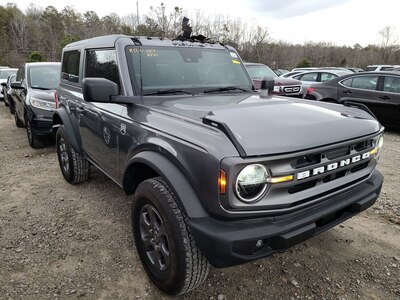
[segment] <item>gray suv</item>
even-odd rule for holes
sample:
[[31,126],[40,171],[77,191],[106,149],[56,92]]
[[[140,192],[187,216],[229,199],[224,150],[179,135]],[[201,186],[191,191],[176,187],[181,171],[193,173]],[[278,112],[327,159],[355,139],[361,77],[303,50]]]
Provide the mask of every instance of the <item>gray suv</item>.
[[185,293],[199,286],[206,278],[210,264],[216,267],[227,267],[262,258],[284,250],[340,223],[374,204],[380,193],[383,177],[376,167],[383,141],[383,126],[366,111],[355,107],[272,96],[256,91],[239,55],[232,47],[199,41],[114,35],[94,38],[69,44],[63,50],[60,86],[57,90],[57,108],[53,116],[57,153],[62,174],[67,181],[73,184],[81,183],[88,179],[90,166],[97,167],[133,197],[132,212],[133,234],[139,256],[149,277],[156,286],[166,293],[174,295]]

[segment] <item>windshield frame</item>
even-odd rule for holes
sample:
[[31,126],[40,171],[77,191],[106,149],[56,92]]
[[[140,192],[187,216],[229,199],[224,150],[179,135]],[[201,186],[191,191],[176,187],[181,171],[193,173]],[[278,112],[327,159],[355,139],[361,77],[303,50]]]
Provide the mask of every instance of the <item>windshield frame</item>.
[[[253,83],[243,63],[237,54],[231,50],[218,48],[198,47],[188,47],[154,46],[146,45],[142,46],[136,45],[129,45],[125,47],[125,54],[127,61],[131,84],[138,96],[139,95],[145,96],[150,93],[153,97],[157,92],[161,92],[160,95],[169,95],[161,93],[167,90],[180,90],[185,91],[179,94],[193,94],[203,93],[205,90],[232,87],[232,83],[228,82],[221,84],[214,83],[210,84],[200,84],[200,78],[198,84],[190,86],[190,84],[186,86],[182,85],[168,85],[149,87],[151,86],[141,88],[143,81],[143,70],[139,70],[139,72],[134,72],[139,68],[143,68],[143,55],[147,55],[146,50],[154,49],[158,50],[171,49],[175,49],[179,50],[186,49],[195,49],[203,51],[215,51],[219,53],[225,53],[232,61],[234,60],[233,64],[237,64],[241,69],[237,74],[240,80],[243,80],[237,86],[239,90],[233,90],[229,92],[243,93],[240,89],[249,90],[253,90]],[[131,51],[134,51],[139,54],[140,61],[134,62],[135,56]],[[168,68],[174,64],[178,64],[182,61],[172,63],[167,66]],[[228,91],[220,91],[224,93]]]

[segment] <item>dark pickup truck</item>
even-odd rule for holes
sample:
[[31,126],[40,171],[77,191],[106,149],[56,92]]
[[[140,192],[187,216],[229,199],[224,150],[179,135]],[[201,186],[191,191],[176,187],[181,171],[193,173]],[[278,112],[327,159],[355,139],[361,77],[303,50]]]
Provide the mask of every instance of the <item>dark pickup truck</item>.
[[338,224],[373,205],[379,195],[383,179],[376,167],[383,141],[383,126],[366,111],[353,106],[309,101],[295,98],[276,97],[256,91],[239,55],[232,47],[217,43],[115,35],[94,38],[69,44],[63,49],[61,82],[56,94],[57,107],[53,117],[58,158],[62,173],[68,182],[75,184],[87,181],[91,164],[101,170],[133,197],[132,212],[133,233],[138,253],[148,275],[154,284],[163,291],[173,295],[182,294],[199,286],[206,278],[210,264],[216,267],[227,267],[262,258],[284,250]]

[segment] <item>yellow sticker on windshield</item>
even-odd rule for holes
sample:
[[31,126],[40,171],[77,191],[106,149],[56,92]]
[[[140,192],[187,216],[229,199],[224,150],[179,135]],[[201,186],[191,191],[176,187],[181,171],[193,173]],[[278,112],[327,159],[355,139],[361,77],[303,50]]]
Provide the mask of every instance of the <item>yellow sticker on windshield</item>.
[[241,64],[240,61],[236,60],[232,60],[232,63],[237,64],[241,65],[239,64]]

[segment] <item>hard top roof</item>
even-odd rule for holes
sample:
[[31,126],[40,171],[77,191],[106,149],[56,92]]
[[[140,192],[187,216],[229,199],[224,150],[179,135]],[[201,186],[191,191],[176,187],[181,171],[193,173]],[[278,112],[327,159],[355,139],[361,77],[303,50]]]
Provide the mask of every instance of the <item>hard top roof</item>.
[[143,46],[168,46],[172,47],[174,46],[203,47],[221,49],[225,47],[218,43],[204,43],[187,41],[173,40],[166,38],[152,37],[138,36],[116,35],[104,35],[106,36],[101,36],[83,40],[71,43],[66,46],[65,49],[72,48],[101,48],[114,47],[117,40],[122,38],[135,39],[140,41]]

